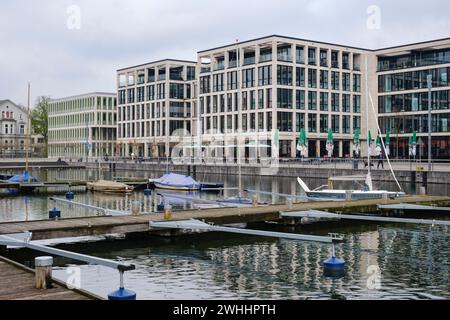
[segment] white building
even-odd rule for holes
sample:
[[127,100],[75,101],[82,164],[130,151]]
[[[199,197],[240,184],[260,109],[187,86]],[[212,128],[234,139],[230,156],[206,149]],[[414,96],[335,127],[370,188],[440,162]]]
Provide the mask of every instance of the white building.
[[91,93],[81,95],[57,99],[52,99],[49,104],[48,143],[48,158],[75,158],[80,159],[85,157],[94,158],[104,157],[105,155],[112,156],[116,154],[117,107],[116,94],[110,93]]
[[0,157],[24,157],[27,145],[26,141],[28,133],[28,127],[27,123],[28,119],[28,114],[25,108],[16,104],[10,100],[0,100]]

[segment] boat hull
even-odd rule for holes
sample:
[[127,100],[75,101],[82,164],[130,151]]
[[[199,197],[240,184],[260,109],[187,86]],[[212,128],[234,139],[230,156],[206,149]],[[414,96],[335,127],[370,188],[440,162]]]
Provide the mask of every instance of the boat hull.
[[[356,192],[352,192],[352,200],[361,200],[378,199],[382,199],[384,194],[388,197],[400,197],[406,195],[401,192],[392,192],[374,191],[376,192],[370,191],[358,191]],[[306,192],[307,196],[310,198],[335,199],[340,200],[346,200],[346,191],[344,190],[338,192],[334,192],[330,190],[331,191],[312,191]]]
[[200,190],[200,186],[184,186],[168,185],[155,182],[154,183],[155,188],[160,189],[176,191],[182,191],[187,192],[194,191],[198,191]]

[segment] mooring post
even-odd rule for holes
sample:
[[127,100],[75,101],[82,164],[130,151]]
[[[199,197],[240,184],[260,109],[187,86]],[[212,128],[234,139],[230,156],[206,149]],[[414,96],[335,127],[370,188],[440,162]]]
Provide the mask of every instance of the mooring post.
[[252,199],[252,203],[253,207],[257,207],[258,205],[258,197],[255,193],[255,195],[253,195]]
[[167,204],[164,207],[164,220],[170,220],[172,215],[172,209],[171,205]]
[[35,285],[37,289],[41,289],[43,290],[52,288],[52,275],[53,257],[49,256],[39,257],[35,258]]
[[293,208],[293,198],[291,197],[287,197],[286,200],[286,204],[290,210],[291,209]]
[[140,210],[141,205],[140,201],[135,200],[135,201],[132,202],[132,215],[135,216],[139,216],[141,214]]
[[345,195],[345,200],[348,201],[352,201],[352,191],[350,190],[346,190]]

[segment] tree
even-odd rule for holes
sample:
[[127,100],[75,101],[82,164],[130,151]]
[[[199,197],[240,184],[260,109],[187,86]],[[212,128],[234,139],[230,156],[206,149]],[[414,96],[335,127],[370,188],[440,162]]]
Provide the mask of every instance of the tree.
[[42,96],[37,99],[36,105],[31,112],[31,125],[33,134],[38,134],[44,136],[45,146],[45,153],[47,152],[48,132],[48,111],[49,107],[50,97],[46,96]]

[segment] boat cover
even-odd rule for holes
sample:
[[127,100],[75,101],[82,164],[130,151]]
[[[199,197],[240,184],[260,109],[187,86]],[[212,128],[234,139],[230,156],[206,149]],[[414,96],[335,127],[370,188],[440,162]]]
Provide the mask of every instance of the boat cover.
[[15,175],[6,181],[14,183],[29,182],[38,182],[38,179],[34,177],[27,172],[25,172],[22,174]]
[[153,180],[153,181],[162,185],[177,187],[199,188],[200,188],[200,184],[191,177],[190,176],[186,176],[173,173],[168,173],[161,177],[161,178]]

